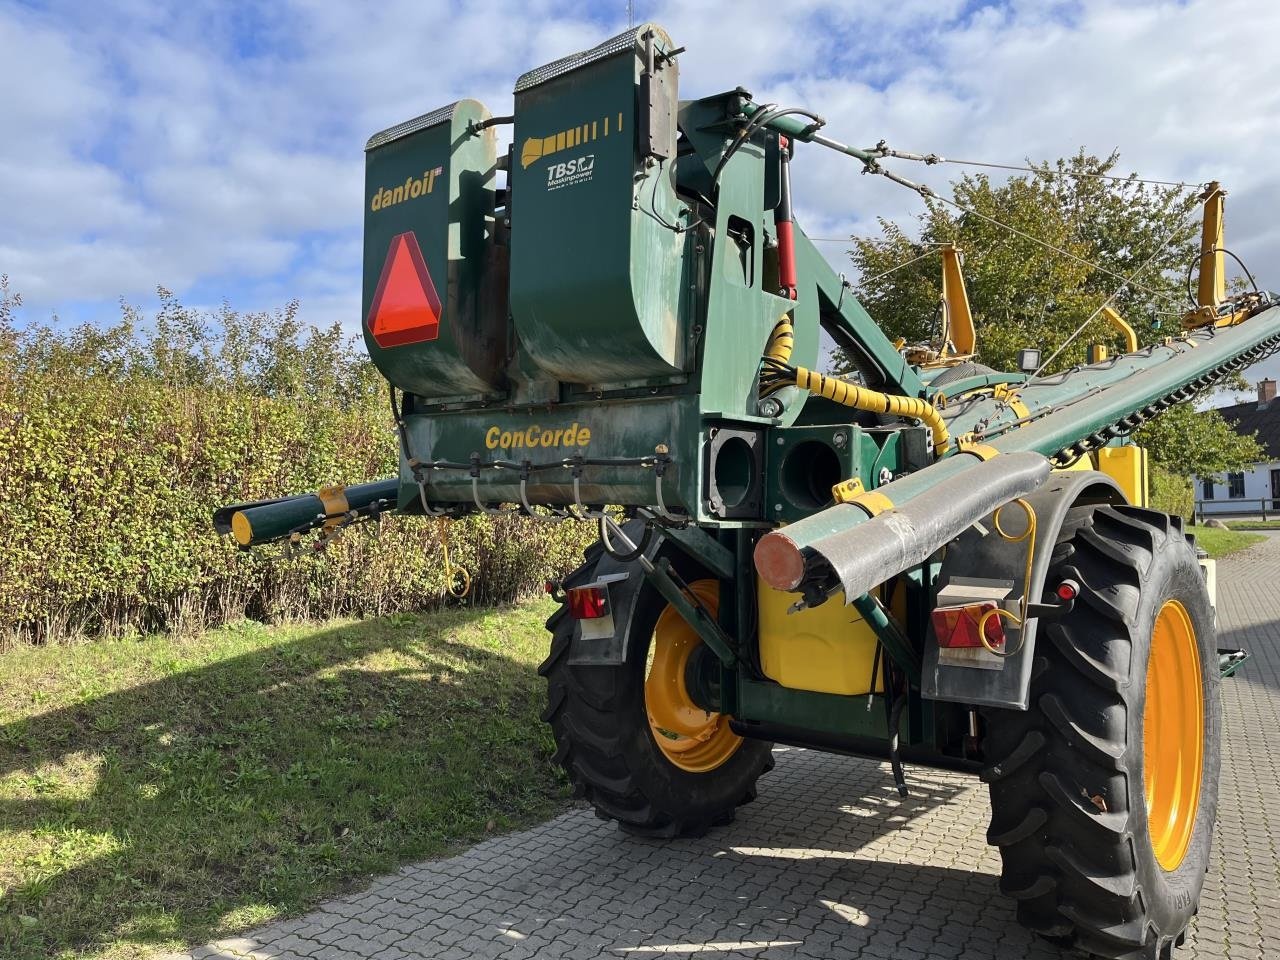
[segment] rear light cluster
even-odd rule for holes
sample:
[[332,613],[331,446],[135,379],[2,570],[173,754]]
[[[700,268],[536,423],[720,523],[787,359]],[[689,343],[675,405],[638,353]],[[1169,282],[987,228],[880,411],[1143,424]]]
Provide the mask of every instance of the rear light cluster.
[[[975,648],[983,646],[978,633],[978,625],[984,615],[998,608],[994,600],[977,603],[938,607],[932,611],[932,621],[939,646],[945,648]],[[1005,643],[1005,633],[1001,617],[997,613],[986,618],[983,632],[989,645],[998,648]]]
[[591,620],[603,618],[610,614],[608,592],[606,586],[588,585],[567,590],[567,597],[570,616],[578,620]]

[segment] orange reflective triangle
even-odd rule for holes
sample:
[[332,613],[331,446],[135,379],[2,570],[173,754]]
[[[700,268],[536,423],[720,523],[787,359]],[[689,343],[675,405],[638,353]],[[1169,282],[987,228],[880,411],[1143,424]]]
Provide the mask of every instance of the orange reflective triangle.
[[394,236],[367,316],[367,325],[376,343],[384,348],[438,339],[441,304],[415,235],[411,231]]

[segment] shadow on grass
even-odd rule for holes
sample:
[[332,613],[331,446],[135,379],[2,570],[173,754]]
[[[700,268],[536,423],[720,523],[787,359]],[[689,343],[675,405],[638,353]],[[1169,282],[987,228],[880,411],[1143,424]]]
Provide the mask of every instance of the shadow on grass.
[[301,906],[347,882],[549,814],[563,801],[564,788],[549,762],[551,742],[538,716],[544,693],[532,664],[502,654],[500,634],[481,644],[456,642],[449,637],[484,615],[468,611],[422,617],[396,617],[314,632],[282,643],[264,641],[249,652],[0,726],[0,835],[29,838],[19,855],[14,886],[0,891],[0,957],[31,960],[87,949],[132,956],[142,947],[202,940]]
[[[0,795],[0,830],[32,838],[18,867],[20,882],[0,894],[0,956],[14,960],[93,954],[115,958],[222,937],[300,909],[370,874],[449,851],[488,834],[545,818],[564,802],[564,784],[550,763],[551,739],[539,717],[545,690],[533,667],[543,642],[538,609],[520,608],[496,616],[485,610],[381,619],[272,642],[260,637],[252,650],[122,690],[88,698],[0,727],[0,784],[25,777],[19,799],[12,789]],[[834,793],[804,774],[769,788],[779,794],[759,842],[788,822],[826,823],[827,830],[786,840],[852,852],[953,800],[961,786],[917,780],[910,800],[882,802],[891,790],[882,770],[856,760],[823,768],[842,782]],[[638,843],[619,834],[608,843],[621,867],[635,859]],[[867,809],[855,819],[842,808],[860,796]],[[763,812],[750,808],[729,839]],[[517,634],[521,657],[502,652]]]

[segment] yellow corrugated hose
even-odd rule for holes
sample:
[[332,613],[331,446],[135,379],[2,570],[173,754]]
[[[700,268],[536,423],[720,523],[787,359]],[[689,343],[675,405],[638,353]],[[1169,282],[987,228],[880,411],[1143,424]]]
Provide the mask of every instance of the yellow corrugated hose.
[[[764,355],[766,366],[773,369],[776,378],[784,367],[794,385],[840,404],[867,411],[905,417],[920,421],[931,429],[936,454],[940,456],[950,447],[949,432],[941,415],[933,405],[921,399],[886,394],[800,367],[791,367],[789,363],[794,343],[794,327],[788,315],[784,314],[776,323],[770,334]],[[786,379],[774,379],[762,385],[761,395],[767,395],[790,384]]]
[[865,388],[849,382],[800,367],[795,367],[795,385],[840,404],[867,411],[894,415],[919,420],[931,429],[936,456],[944,454],[950,446],[949,431],[939,411],[927,401],[915,398],[891,395]]
[[768,340],[764,356],[768,360],[773,360],[784,364],[789,363],[794,343],[794,330],[793,325],[788,315],[784,314],[775,325]]

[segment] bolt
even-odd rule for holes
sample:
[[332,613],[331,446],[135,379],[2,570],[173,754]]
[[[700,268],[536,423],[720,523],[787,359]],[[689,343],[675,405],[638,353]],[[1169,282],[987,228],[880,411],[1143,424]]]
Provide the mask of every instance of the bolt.
[[783,507],[781,503],[775,503],[774,508],[775,512],[782,512]]
[[777,399],[772,397],[768,397],[761,400],[759,404],[759,411],[761,415],[772,418],[780,416],[783,410],[781,402]]
[[892,472],[886,467],[881,468],[879,475],[878,485],[882,486],[888,483],[892,480]]
[[844,432],[840,431],[834,434],[832,440],[833,443],[836,448],[841,449],[845,447],[848,441],[847,435]]
[[785,439],[781,436],[777,436],[776,441],[777,445],[784,445]]

